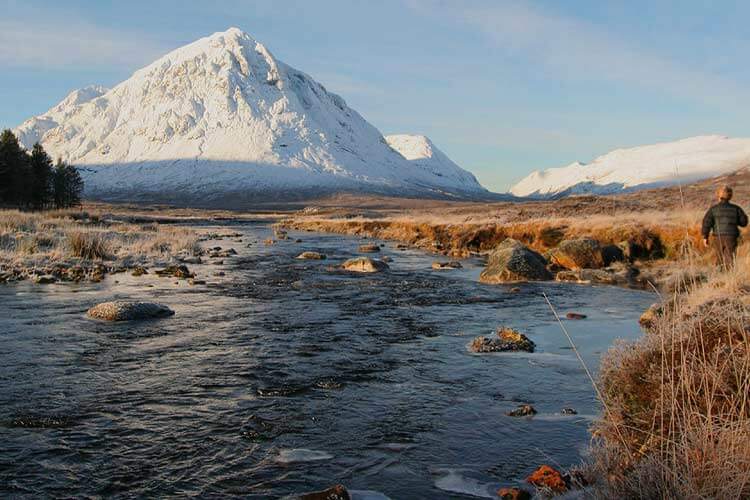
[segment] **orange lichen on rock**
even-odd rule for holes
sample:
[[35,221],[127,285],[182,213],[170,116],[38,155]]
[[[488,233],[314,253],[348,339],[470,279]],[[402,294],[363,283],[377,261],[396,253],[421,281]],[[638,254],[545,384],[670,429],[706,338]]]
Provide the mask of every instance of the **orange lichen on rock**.
[[567,490],[567,484],[560,472],[547,465],[542,465],[537,469],[527,478],[527,482],[541,488],[547,488],[553,492],[557,493],[561,493]]

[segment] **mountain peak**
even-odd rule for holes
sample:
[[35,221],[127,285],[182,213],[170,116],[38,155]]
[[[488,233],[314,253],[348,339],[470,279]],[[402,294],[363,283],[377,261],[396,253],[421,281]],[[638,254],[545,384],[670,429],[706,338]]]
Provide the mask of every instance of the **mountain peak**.
[[59,157],[82,168],[88,196],[106,199],[144,199],[182,202],[233,197],[295,197],[297,192],[331,193],[349,190],[415,196],[483,195],[487,193],[473,176],[450,161],[424,136],[398,136],[397,142],[409,145],[411,151],[397,147],[398,155],[377,130],[344,102],[310,77],[276,59],[266,47],[238,28],[229,28],[169,52],[112,89],[80,91],[45,114],[26,121],[15,130],[25,146],[39,140],[53,157]]

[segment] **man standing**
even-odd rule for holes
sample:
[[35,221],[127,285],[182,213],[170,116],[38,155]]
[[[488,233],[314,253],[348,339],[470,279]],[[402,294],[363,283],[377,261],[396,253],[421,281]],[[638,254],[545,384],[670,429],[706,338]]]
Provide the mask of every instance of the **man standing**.
[[748,218],[742,208],[730,202],[734,191],[728,185],[720,188],[717,192],[719,202],[710,208],[704,216],[702,227],[702,234],[705,246],[709,246],[709,237],[712,230],[714,235],[713,242],[717,266],[727,270],[733,263],[739,235],[739,227],[744,227],[748,225]]

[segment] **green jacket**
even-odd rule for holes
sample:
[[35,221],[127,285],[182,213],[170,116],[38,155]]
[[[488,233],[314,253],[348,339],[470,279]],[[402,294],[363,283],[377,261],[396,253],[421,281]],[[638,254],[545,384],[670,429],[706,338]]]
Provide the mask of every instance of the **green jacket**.
[[735,238],[739,237],[739,227],[744,227],[748,225],[748,218],[744,211],[738,206],[727,201],[721,201],[709,209],[705,214],[702,225],[702,237],[708,238],[712,230],[715,235],[727,236]]

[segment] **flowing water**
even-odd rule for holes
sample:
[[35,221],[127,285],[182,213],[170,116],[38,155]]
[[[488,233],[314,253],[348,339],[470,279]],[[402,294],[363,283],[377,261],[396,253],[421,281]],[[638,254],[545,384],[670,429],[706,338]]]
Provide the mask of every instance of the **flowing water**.
[[[361,239],[303,232],[269,247],[261,243],[272,234],[266,223],[218,227],[201,227],[201,231],[242,233],[242,237],[207,243],[236,248],[239,254],[220,265],[194,266],[209,283],[191,287],[168,277],[113,275],[100,284],[12,285],[0,286],[0,497],[97,497],[176,496],[274,498],[343,483],[360,498],[422,499],[492,497],[498,486],[517,484],[541,462],[567,466],[580,462],[589,439],[588,427],[599,410],[589,381],[541,295],[544,291],[562,315],[569,310],[589,315],[585,321],[564,321],[588,365],[595,369],[601,356],[616,338],[636,338],[640,333],[636,318],[654,299],[649,293],[613,288],[550,283],[521,285],[521,292],[513,293],[510,286],[479,285],[480,260],[464,260],[464,270],[431,271],[433,257],[414,250],[400,251],[388,242],[380,254],[393,257],[389,273],[357,276],[330,268],[355,254]],[[95,303],[115,299],[151,300],[170,305],[177,315],[161,320],[112,324],[87,319],[84,311]],[[476,335],[489,335],[502,324],[524,331],[537,345],[536,353],[470,354],[465,347]],[[504,414],[521,403],[532,403],[539,412],[534,418],[511,418]],[[329,254],[328,261],[301,261],[293,258],[304,249]],[[578,416],[560,415],[564,407],[576,408]],[[220,269],[226,276],[212,277]]]

